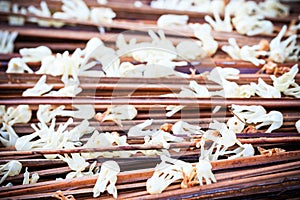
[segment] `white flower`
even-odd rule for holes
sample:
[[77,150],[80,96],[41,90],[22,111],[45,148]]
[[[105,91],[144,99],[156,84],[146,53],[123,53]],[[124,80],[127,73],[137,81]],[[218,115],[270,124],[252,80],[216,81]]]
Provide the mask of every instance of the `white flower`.
[[270,85],[269,85],[262,80],[264,79],[259,78],[258,80],[258,84],[252,82],[250,83],[251,87],[255,89],[255,92],[258,96],[266,98],[279,98],[281,97],[281,93],[274,87]]
[[199,39],[202,43],[202,46],[203,48],[206,52],[208,56],[210,56],[214,55],[218,48],[218,42],[214,40],[214,39],[211,34],[211,27],[207,24],[202,24],[204,25],[198,24],[189,24],[194,33],[194,36]]
[[[14,146],[16,142],[19,137],[18,136],[12,127],[13,126],[8,125],[4,123],[3,122],[3,126],[1,130],[0,131],[0,141],[5,147],[9,147]],[[2,131],[5,130],[7,131]]]
[[3,118],[3,122],[10,126],[12,126],[17,123],[27,123],[30,121],[32,114],[32,112],[29,106],[30,105],[20,105],[15,108],[13,107],[9,107],[5,113],[4,112]]
[[103,163],[102,164],[101,169],[98,176],[96,183],[93,189],[93,196],[94,198],[100,196],[100,193],[105,191],[106,189],[108,193],[113,195],[114,198],[117,198],[117,189],[115,185],[117,181],[117,176],[120,172],[120,168],[117,162],[113,161],[107,161]]
[[[108,132],[104,133],[99,133],[98,131],[94,131],[94,132],[87,142],[84,146],[86,148],[104,147],[121,146],[126,146],[130,145],[127,142],[127,138],[125,135],[121,136],[119,136],[119,134],[115,132],[111,133]],[[106,157],[129,157],[133,154],[135,154],[135,151],[114,151],[112,152],[98,152],[82,153],[82,157],[83,156],[87,158],[93,158],[101,156]]]
[[23,48],[19,50],[20,53],[24,62],[38,62],[43,60],[43,58],[47,57],[52,55],[52,50],[45,46],[39,46],[35,48]]
[[44,105],[39,105],[39,107],[37,111],[37,118],[40,122],[44,123],[48,123],[49,122],[58,115],[60,115],[60,112],[66,107],[64,106],[60,106],[54,109],[48,104]]
[[23,185],[28,184],[30,184],[37,183],[37,182],[39,178],[39,177],[38,173],[34,173],[31,175],[31,179],[30,177],[30,173],[28,171],[28,167],[26,167],[25,170],[24,174],[23,183],[22,183]]
[[159,17],[157,21],[157,26],[160,28],[166,28],[171,27],[175,25],[180,25],[182,26],[187,25],[187,20],[188,22],[189,16],[187,15],[182,15],[168,14],[164,14]]
[[112,23],[114,18],[116,17],[116,13],[110,8],[98,7],[96,8],[92,8],[91,10],[90,17],[92,22],[99,23]]
[[154,130],[142,130],[144,129],[152,124],[153,120],[154,119],[147,119],[149,120],[145,120],[144,122],[131,127],[128,132],[128,134],[127,132],[128,137],[138,136],[142,136],[151,135],[156,131]]
[[172,130],[173,134],[180,135],[189,135],[187,136],[198,134],[203,134],[203,130],[202,132],[201,127],[193,125],[190,124],[181,120],[179,120],[172,126]]
[[177,53],[179,58],[187,59],[191,59],[202,58],[206,57],[206,53],[204,49],[202,48],[201,43],[200,41],[181,41],[177,44],[176,49]]
[[266,0],[264,1],[259,3],[258,6],[261,8],[262,12],[263,15],[269,17],[283,17],[288,15],[289,13],[289,6],[283,4],[278,0]]
[[233,159],[241,157],[247,157],[254,156],[255,152],[255,151],[252,145],[250,144],[242,144],[241,146],[237,148],[232,151],[228,151],[225,153],[229,154],[233,153],[234,155],[228,157],[228,159]]
[[266,114],[267,113],[263,106],[250,106],[236,105],[232,104],[231,108],[234,113],[240,118],[244,120],[245,120],[246,123],[252,123],[256,120],[255,119]]
[[272,131],[281,127],[283,123],[283,116],[280,112],[276,111],[271,111],[267,114],[266,111],[262,106],[246,106],[232,105],[232,109],[235,114],[242,119],[247,123],[252,123],[257,124],[255,129],[258,129],[264,126],[271,125],[266,131],[266,133],[271,133]]
[[87,166],[89,166],[89,163],[85,161],[86,160],[82,157],[81,157],[79,153],[73,153],[71,154],[72,158],[67,155],[66,153],[64,157],[60,155],[58,155],[59,158],[68,164],[69,168],[75,172],[71,172],[66,175],[66,179],[70,179],[74,178],[81,177],[83,176],[82,171],[84,171]]
[[166,108],[166,111],[168,111],[166,114],[167,117],[171,117],[172,116],[176,113],[183,109],[185,106],[180,106],[182,105],[176,106],[172,105],[168,105]]
[[[46,2],[45,1],[41,1],[40,4],[40,9],[35,7],[36,6],[30,5],[28,8],[29,13],[31,13],[37,16],[46,17],[51,17],[51,13]],[[30,18],[30,21],[35,22],[40,26],[44,27],[48,27],[53,26],[57,28],[59,28],[63,26],[64,24],[65,23],[54,20],[46,20],[35,18]]]
[[86,4],[83,0],[62,0],[63,4],[61,8],[63,12],[56,12],[53,14],[53,18],[68,19],[69,19],[88,20],[90,15],[90,11]]
[[233,131],[235,133],[240,133],[244,130],[245,124],[246,123],[241,122],[238,118],[234,116],[234,117],[229,118],[227,122],[227,127],[228,125],[229,130]]
[[162,162],[155,167],[155,170],[151,178],[149,178],[146,182],[146,188],[148,193],[153,194],[157,194],[162,193],[162,191],[166,189],[169,185],[178,180],[183,179],[182,167],[177,165],[173,163],[170,164],[166,162],[167,157],[163,156],[161,156]]
[[213,27],[215,31],[221,31],[228,32],[232,32],[232,28],[233,30],[231,23],[230,13],[225,11],[224,17],[225,15],[223,22],[220,17],[220,13],[216,10],[213,10],[214,20],[210,16],[206,15],[204,19]]
[[73,110],[59,110],[57,115],[63,116],[74,117],[72,118],[83,119],[90,119],[94,117],[95,113],[95,109],[93,105],[89,104],[74,104],[71,106],[75,109]]
[[230,45],[231,46],[222,46],[222,50],[228,54],[234,59],[238,59],[251,62],[252,63],[257,66],[258,66],[265,63],[265,60],[261,59],[258,59],[257,57],[266,55],[267,53],[268,52],[258,50],[260,49],[258,45],[252,46],[251,47],[246,45],[241,48],[239,47],[234,38],[229,38],[228,41]]
[[284,91],[284,94],[288,96],[293,96],[297,98],[300,98],[300,87],[297,83],[293,83],[290,85],[294,87],[288,89]]
[[270,125],[270,127],[264,132],[269,133],[273,132],[272,131],[281,127],[283,123],[283,114],[278,111],[270,111],[269,113],[256,118],[252,121],[255,123],[261,122],[262,123],[258,125],[257,124],[256,129],[258,129],[264,126]]
[[241,15],[233,18],[232,21],[238,33],[245,34],[249,36],[257,35],[262,34],[269,34],[273,33],[274,27],[271,21],[267,20],[263,20],[263,16],[259,15],[249,16],[245,15]]
[[17,32],[11,32],[11,33],[7,31],[4,31],[0,30],[0,53],[5,54],[12,53],[14,49],[14,42],[18,34]]
[[196,164],[196,168],[197,178],[201,186],[203,185],[203,179],[204,179],[207,185],[213,183],[211,182],[216,182],[216,180],[212,172],[212,167],[209,161],[205,160],[200,160],[199,158],[199,162]]
[[298,64],[295,64],[290,70],[290,71],[285,73],[281,76],[277,78],[275,75],[271,75],[270,77],[273,81],[273,84],[276,89],[281,92],[285,92],[290,86],[291,84],[295,83],[295,78],[299,70],[298,68]]
[[19,175],[20,171],[21,171],[22,165],[19,161],[15,160],[12,160],[7,163],[3,165],[0,165],[0,175],[3,175],[0,181],[0,184],[2,184],[8,176],[14,176]]
[[136,117],[137,113],[137,112],[136,108],[132,105],[113,105],[115,106],[110,106],[103,114],[101,113],[97,113],[95,116],[96,119],[101,122],[108,121],[113,121],[119,125],[122,126],[121,124],[121,120],[130,120]]
[[282,63],[286,61],[298,61],[299,59],[300,46],[298,45],[297,44],[297,35],[293,34],[283,41],[281,41],[283,37],[287,30],[287,26],[285,25],[284,25],[281,30],[275,38],[270,42],[270,46],[269,59],[279,63]]
[[[25,17],[17,16],[10,16],[9,15],[8,20],[9,25],[14,26],[23,26],[25,23]],[[14,3],[12,7],[12,11],[13,13],[26,15],[27,13],[27,12],[26,8],[19,8],[18,4]]]
[[33,73],[33,72],[25,62],[24,59],[17,57],[16,58],[12,58],[9,60],[8,67],[6,71],[6,73],[24,73],[25,71],[29,73]]
[[47,75],[43,75],[37,82],[33,88],[30,88],[26,90],[22,93],[22,96],[40,96],[44,94],[45,93],[49,92],[53,87],[52,85],[48,85],[46,82]]

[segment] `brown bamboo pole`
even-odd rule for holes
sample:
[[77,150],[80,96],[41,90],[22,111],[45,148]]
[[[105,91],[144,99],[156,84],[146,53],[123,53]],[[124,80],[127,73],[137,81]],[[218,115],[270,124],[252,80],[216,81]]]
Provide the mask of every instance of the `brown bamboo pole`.
[[[132,144],[134,145],[121,146],[117,146],[98,148],[86,148],[80,147],[72,149],[65,149],[47,150],[43,150],[21,151],[8,151],[0,152],[0,156],[6,156],[29,155],[35,155],[56,154],[75,153],[94,152],[117,151],[123,151],[146,150],[154,150],[163,149],[165,148],[161,145],[138,145]],[[281,137],[277,138],[257,138],[243,139],[239,139],[241,143],[259,144],[274,143],[281,143],[300,142],[300,137]],[[196,146],[196,142],[183,142],[179,143],[170,143],[170,149],[177,148],[187,148],[194,147]]]
[[284,108],[295,107],[295,108],[300,106],[300,102],[298,99],[294,99],[286,98],[284,102],[281,98],[275,98],[269,99],[259,98],[255,97],[250,99],[226,98],[226,99],[218,97],[206,98],[176,98],[170,97],[166,98],[162,97],[149,97],[146,99],[143,97],[102,97],[76,97],[72,98],[68,97],[58,97],[54,99],[51,97],[23,97],[21,98],[0,98],[0,105],[18,105],[23,104],[32,105],[49,104],[53,105],[78,104],[94,104],[98,106],[101,105],[122,105],[126,104],[137,105],[149,106],[154,105],[190,105],[188,106],[195,105],[200,108],[211,108],[215,105],[225,106],[229,106],[233,104],[240,105],[261,105],[268,109],[269,108],[277,108],[279,107]]

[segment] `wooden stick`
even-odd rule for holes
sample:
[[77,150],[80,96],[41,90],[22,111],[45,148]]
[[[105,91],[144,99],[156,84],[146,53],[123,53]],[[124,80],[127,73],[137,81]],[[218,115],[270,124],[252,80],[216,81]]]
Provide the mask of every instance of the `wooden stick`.
[[24,97],[20,98],[0,98],[0,105],[18,105],[22,104],[33,105],[47,104],[56,105],[88,104],[103,105],[125,105],[129,104],[134,105],[143,105],[143,107],[147,106],[160,105],[183,105],[196,106],[200,108],[211,108],[215,105],[224,106],[228,106],[233,104],[240,105],[261,105],[267,108],[279,108],[300,107],[300,100],[296,99],[290,99],[288,98],[283,101],[282,102],[282,98],[271,98],[273,99],[255,98],[247,99],[247,100],[235,98],[226,98],[226,99],[218,97],[206,98],[176,98],[168,97],[170,98],[158,97],[150,97],[146,99],[143,97],[120,97],[122,98],[114,97],[76,97],[72,98],[68,97],[58,97],[54,99],[51,97]]
[[[166,149],[161,145],[129,145],[125,146],[117,146],[98,148],[86,148],[80,147],[72,149],[65,149],[47,150],[43,150],[21,151],[8,151],[0,152],[0,156],[7,156],[28,155],[36,155],[41,154],[39,155],[50,154],[56,154],[75,153],[94,152],[117,151],[123,151],[146,150],[153,150]],[[241,143],[259,144],[272,143],[281,143],[300,142],[300,137],[281,137],[279,138],[261,138],[239,139]],[[170,143],[170,149],[177,148],[187,148],[194,147],[196,146],[196,142],[183,142],[179,143]]]

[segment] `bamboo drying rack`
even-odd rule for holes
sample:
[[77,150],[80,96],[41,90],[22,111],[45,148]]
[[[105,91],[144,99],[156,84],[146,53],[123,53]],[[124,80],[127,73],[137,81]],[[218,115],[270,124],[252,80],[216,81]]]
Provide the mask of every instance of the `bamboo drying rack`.
[[[255,156],[230,160],[224,159],[212,162],[213,170],[218,182],[213,184],[182,189],[179,182],[174,183],[161,194],[151,195],[146,192],[146,180],[152,176],[155,165],[160,162],[159,156],[145,156],[138,154],[128,158],[114,158],[122,168],[116,185],[118,190],[118,198],[123,199],[241,199],[264,199],[278,195],[283,199],[299,197],[300,181],[300,135],[296,132],[295,123],[299,118],[300,100],[288,97],[269,99],[254,97],[248,99],[228,98],[181,98],[161,97],[161,95],[173,92],[179,92],[182,87],[187,87],[191,79],[207,86],[209,90],[221,88],[208,80],[201,73],[211,70],[216,66],[237,68],[241,70],[240,78],[234,81],[239,84],[248,84],[261,78],[267,83],[272,84],[269,74],[257,73],[262,66],[257,67],[248,62],[231,59],[220,50],[222,46],[228,44],[228,38],[234,37],[240,45],[256,45],[263,39],[270,41],[278,32],[284,24],[289,26],[292,21],[297,22],[300,11],[299,3],[290,3],[292,10],[291,15],[287,17],[267,18],[275,24],[275,33],[250,37],[239,34],[235,32],[229,33],[213,31],[212,34],[219,44],[219,49],[213,57],[189,61],[187,66],[177,66],[175,70],[188,73],[190,68],[196,70],[196,75],[189,78],[128,78],[106,77],[101,78],[79,77],[83,91],[76,98],[58,97],[36,97],[30,98],[21,96],[23,91],[32,87],[41,76],[37,74],[12,74],[5,73],[9,59],[20,56],[18,50],[25,47],[36,47],[40,45],[45,45],[51,48],[54,53],[62,52],[66,50],[73,52],[76,48],[83,48],[88,40],[92,37],[98,37],[104,41],[107,46],[114,47],[117,35],[125,31],[130,31],[124,38],[136,37],[138,41],[150,41],[146,28],[157,30],[156,21],[160,15],[169,13],[176,14],[188,14],[191,22],[204,22],[204,16],[212,13],[204,13],[156,9],[149,7],[150,0],[143,0],[143,6],[137,9],[133,5],[134,1],[125,2],[114,0],[104,6],[111,8],[117,13],[117,17],[111,24],[72,20],[59,20],[68,24],[62,28],[42,28],[30,22],[21,27],[7,25],[7,17],[11,15],[20,16],[27,18],[33,17],[44,19],[50,18],[4,12],[0,12],[0,30],[18,31],[14,52],[10,54],[0,54],[0,105],[13,106],[27,103],[33,111],[33,116],[29,124],[17,124],[13,126],[19,136],[30,134],[33,130],[30,124],[38,122],[35,114],[40,104],[50,104],[54,107],[64,105],[70,110],[74,104],[93,104],[97,112],[104,112],[109,105],[131,104],[137,108],[138,114],[136,118],[130,121],[124,121],[121,127],[112,122],[99,122],[95,120],[90,120],[90,125],[100,130],[106,132],[116,131],[122,135],[126,134],[129,128],[150,118],[154,119],[153,123],[150,128],[158,128],[164,123],[174,123],[181,119],[206,129],[213,118],[227,121],[232,115],[227,108],[233,104],[242,105],[263,105],[268,111],[277,110],[283,113],[284,119],[283,127],[273,133],[267,134],[262,130],[256,133],[237,133],[237,137],[241,143],[251,143],[254,147],[275,148],[282,148],[287,151],[268,155],[260,155],[256,149]],[[67,180],[55,180],[55,178],[63,177],[71,171],[67,164],[58,159],[50,160],[42,158],[46,154],[60,154],[86,152],[149,150],[163,150],[163,145],[144,145],[142,137],[128,137],[128,145],[102,148],[85,148],[24,151],[17,151],[12,147],[6,147],[0,146],[0,164],[4,164],[10,160],[17,159],[23,164],[22,174],[7,178],[6,182],[13,182],[14,186],[0,188],[0,199],[51,199],[60,190],[64,196],[72,195],[77,199],[92,199],[92,189],[98,177],[86,177]],[[196,164],[200,150],[195,147],[196,141],[202,137],[195,135],[183,137],[186,142],[170,144],[170,156]],[[168,38],[175,44],[183,40],[194,39],[191,30],[185,29],[165,30]],[[29,167],[30,174],[37,172],[41,178],[38,183],[21,186],[25,167]],[[181,113],[177,113],[171,117],[165,117],[165,109],[167,105],[180,105],[186,105]],[[59,77],[47,75],[47,83],[52,84],[54,89],[59,89],[64,86]],[[25,6],[34,5],[38,7],[40,0],[25,1],[17,0],[10,1]],[[50,10],[60,10],[61,2],[47,0]],[[88,159],[89,164],[96,160],[99,168],[104,161],[112,159],[99,157],[95,159]],[[99,6],[95,0],[85,0],[88,6]],[[35,72],[41,63],[27,63]],[[105,192],[97,199],[111,199],[112,197]],[[291,67],[297,62],[282,63],[280,67]],[[133,59],[121,56],[120,60],[136,63]],[[58,117],[56,125],[66,122],[66,118]],[[218,113],[212,113],[214,106],[223,107]],[[105,27],[105,34],[99,34],[98,26]],[[75,121],[69,128],[79,125],[79,121]],[[294,80],[300,84],[300,74]],[[87,141],[90,134],[82,139],[83,143]],[[172,150],[181,148],[180,154]]]

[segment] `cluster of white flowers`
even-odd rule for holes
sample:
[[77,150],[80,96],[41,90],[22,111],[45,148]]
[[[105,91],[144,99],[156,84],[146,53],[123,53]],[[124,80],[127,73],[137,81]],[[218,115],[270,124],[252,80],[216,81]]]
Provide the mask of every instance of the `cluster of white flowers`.
[[[219,0],[183,1],[185,0],[156,0],[151,2],[150,6],[154,8],[174,10],[179,10],[201,12],[208,13],[206,12],[213,13],[214,20],[211,16],[206,15],[205,20],[217,31],[232,32],[233,26],[239,33],[248,35],[269,34],[273,32],[274,27],[271,21],[267,20],[264,20],[264,17],[270,17],[287,16],[289,13],[289,7],[279,2],[279,0],[268,0],[258,3],[254,1],[236,0],[229,1],[229,3],[225,5],[225,1]],[[170,15],[162,15],[163,19],[160,19],[158,25],[171,23],[174,24],[178,22],[181,24],[187,24],[182,18],[173,17],[171,18],[167,17]],[[224,20],[221,19],[220,14],[224,14]],[[230,16],[234,16],[231,20]],[[177,22],[174,21],[177,19]]]
[[[209,126],[210,129],[206,131],[203,135],[201,139],[197,144],[198,147],[200,147],[200,159],[213,161],[217,160],[221,156],[226,156],[230,159],[241,157],[246,157],[255,155],[254,149],[251,144],[241,144],[237,137],[235,132],[229,129],[225,123],[221,123],[214,120]],[[228,150],[235,145],[239,145],[233,150]]]
[[165,9],[172,10],[182,10],[186,11],[205,12],[211,12],[211,13],[215,10],[221,13],[224,9],[225,7],[225,2],[221,0],[188,0],[190,1],[182,0],[152,0],[150,6],[153,8]]
[[[81,145],[80,138],[85,134],[94,132],[94,128],[89,126],[88,119],[92,118],[95,112],[91,105],[76,105],[77,110],[75,111],[64,110],[63,106],[53,109],[52,110],[50,105],[40,105],[37,113],[37,117],[39,121],[38,125],[33,124],[31,125],[35,132],[31,134],[27,135],[17,138],[15,144],[15,148],[18,150],[48,149],[55,149],[68,148],[75,146]],[[75,118],[85,118],[83,121],[72,129],[67,130],[68,126],[73,123],[73,118],[69,118],[67,122],[59,125],[55,131],[56,121],[56,116],[71,116]],[[45,155],[46,158],[56,158],[57,154],[53,155]],[[51,122],[48,127],[47,123]],[[85,114],[90,111],[92,113]]]
[[[294,96],[295,98],[299,98],[300,92],[299,90],[300,86],[295,82],[295,78],[299,70],[298,68],[298,64],[295,64],[289,71],[278,77],[271,75],[270,77],[273,81],[273,85],[269,85],[260,78],[258,79],[258,83],[251,82],[245,85],[239,85],[235,82],[230,80],[235,79],[239,79],[239,75],[240,71],[234,68],[226,68],[216,67],[208,73],[204,75],[208,80],[212,81],[221,86],[221,90],[214,90],[209,91],[207,85],[200,85],[195,81],[190,81],[189,87],[183,87],[178,94],[166,94],[161,96],[168,97],[195,97],[202,98],[214,96],[220,96],[228,98],[249,98],[256,95],[265,98],[280,98],[282,93],[287,96]],[[167,114],[168,118],[185,107],[180,105],[178,106],[171,106],[167,107],[167,110],[171,110]]]
[[[112,23],[114,17],[116,17],[116,13],[110,8],[100,7],[95,7],[89,8],[83,0],[62,0],[63,6],[62,4],[61,10],[53,13],[49,9],[46,1],[40,1],[40,8],[31,5],[27,8],[23,7],[19,8],[18,4],[15,3],[11,6],[9,1],[8,3],[2,5],[6,7],[2,9],[5,11],[10,12],[10,6],[13,13],[27,15],[25,14],[30,13],[39,17],[50,18],[52,19],[46,19],[34,17],[29,17],[28,21],[36,23],[40,26],[45,27],[49,27],[53,26],[54,27],[59,28],[65,25],[65,23],[56,19],[74,19],[94,22],[95,23]],[[16,25],[21,26],[25,24],[26,18],[22,16],[9,16],[9,25]],[[103,4],[102,2],[98,4]]]
[[156,166],[152,177],[147,180],[146,185],[147,192],[151,194],[158,194],[165,190],[168,186],[176,181],[181,181],[181,188],[187,188],[197,184],[203,185],[203,178],[206,184],[210,184],[213,182],[217,182],[212,172],[212,167],[209,161],[205,160],[199,160],[195,167],[190,163],[175,159],[162,155],[161,156],[162,162]]
[[255,125],[255,128],[258,129],[265,126],[269,126],[269,128],[264,132],[269,133],[270,133],[274,130],[278,129],[282,126],[283,122],[283,114],[278,111],[270,111],[268,114],[266,111],[262,106],[248,106],[232,105],[231,107],[232,111],[236,116],[233,117],[228,120],[227,125],[229,128],[229,130],[233,131],[236,133],[241,133],[244,129],[247,124],[251,124]]

